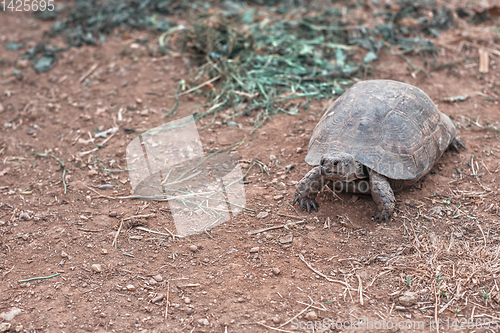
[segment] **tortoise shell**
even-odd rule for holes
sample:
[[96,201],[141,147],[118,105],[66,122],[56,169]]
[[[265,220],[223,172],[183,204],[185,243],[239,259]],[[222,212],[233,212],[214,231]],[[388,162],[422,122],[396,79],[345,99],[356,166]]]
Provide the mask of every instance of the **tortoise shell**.
[[456,136],[456,130],[449,118],[439,111],[431,99],[420,89],[405,83],[388,80],[371,80],[357,83],[350,88],[330,106],[315,128],[310,141],[305,161],[312,166],[320,165],[321,157],[337,152],[349,153],[359,162],[369,168],[391,179],[415,182],[429,171]]

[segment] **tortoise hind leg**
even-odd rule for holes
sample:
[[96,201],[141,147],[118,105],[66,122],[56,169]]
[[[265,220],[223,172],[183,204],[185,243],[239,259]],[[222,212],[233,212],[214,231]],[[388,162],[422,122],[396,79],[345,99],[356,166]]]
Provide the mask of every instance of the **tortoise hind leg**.
[[388,221],[392,216],[395,206],[395,200],[393,191],[387,179],[387,178],[376,172],[371,170],[369,175],[369,179],[372,197],[375,202],[377,206],[377,212],[374,216],[374,219],[379,222],[383,220]]
[[323,178],[320,165],[309,171],[301,180],[298,184],[296,189],[295,198],[293,202],[294,206],[298,201],[301,209],[302,211],[305,203],[308,212],[312,211],[311,210],[311,206],[314,210],[318,211],[319,206],[315,199],[317,194],[322,188],[323,182]]

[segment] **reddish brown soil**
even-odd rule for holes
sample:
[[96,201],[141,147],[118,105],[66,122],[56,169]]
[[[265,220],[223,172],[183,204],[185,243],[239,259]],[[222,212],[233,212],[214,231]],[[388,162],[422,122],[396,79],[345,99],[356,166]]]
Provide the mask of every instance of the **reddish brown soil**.
[[[243,161],[260,161],[268,167],[269,176],[255,166],[245,180],[247,207],[256,212],[246,211],[209,232],[175,240],[130,228],[121,231],[116,249],[112,245],[121,217],[155,213],[144,222],[149,229],[163,231],[172,220],[167,203],[137,200],[114,200],[97,195],[113,196],[131,194],[126,172],[113,175],[123,184],[116,190],[98,190],[100,184],[115,184],[105,171],[95,169],[93,156],[109,168],[126,168],[125,147],[137,134],[164,123],[163,113],[174,101],[161,96],[173,95],[178,80],[184,78],[188,70],[180,57],[150,57],[145,45],[133,50],[129,45],[137,39],[151,37],[147,33],[133,32],[129,41],[114,35],[103,46],[75,48],[61,54],[56,67],[48,73],[38,75],[18,61],[20,53],[3,51],[7,41],[38,41],[45,26],[29,17],[0,14],[0,48],[7,65],[0,68],[0,126],[0,313],[17,307],[23,311],[9,323],[28,332],[276,332],[257,323],[277,327],[301,312],[313,300],[317,316],[342,322],[366,317],[373,321],[425,322],[426,326],[434,317],[436,300],[427,265],[434,268],[439,256],[426,263],[412,258],[413,253],[424,252],[414,242],[458,234],[467,245],[463,257],[485,241],[489,249],[498,247],[498,175],[500,148],[497,131],[471,125],[471,119],[485,126],[499,126],[500,117],[497,90],[500,80],[495,57],[491,57],[489,74],[478,74],[477,56],[442,52],[436,62],[467,59],[448,68],[415,74],[404,59],[386,53],[370,77],[398,80],[421,87],[438,105],[439,109],[461,125],[457,130],[469,149],[460,153],[448,151],[429,174],[411,188],[397,195],[397,217],[382,225],[371,221],[375,206],[370,197],[342,194],[334,200],[329,193],[319,195],[320,212],[298,212],[307,222],[250,236],[249,231],[300,220],[291,205],[296,183],[309,168],[304,161],[310,136],[327,101],[315,102],[309,110],[300,110],[297,116],[276,116],[252,134],[252,117],[234,118],[243,128],[221,125],[226,116],[220,112],[213,127],[199,132],[206,150],[218,150],[247,138],[252,139],[231,152]],[[442,321],[470,318],[472,313],[498,316],[498,306],[491,298],[486,305],[479,290],[495,291],[497,273],[483,273],[461,279],[469,301],[459,300],[439,315]],[[102,148],[81,158],[78,153],[94,148],[86,133],[113,127],[120,107],[125,109],[118,133]],[[183,96],[178,114],[167,121],[191,114],[204,101],[199,97]],[[67,194],[63,194],[62,171],[56,159],[31,155],[32,151],[57,155],[66,165]],[[400,297],[406,289],[418,292],[418,304],[400,309]],[[300,253],[317,270],[356,289],[351,291],[312,272],[299,257]],[[456,279],[462,264],[457,260],[452,269],[443,262],[443,274]],[[451,104],[442,102],[444,97],[471,94],[467,101]],[[165,319],[166,301],[151,302],[159,293],[168,296],[168,315]],[[95,63],[99,65],[83,83],[78,80]],[[470,158],[478,162],[477,178],[471,175]],[[57,277],[23,283],[18,280],[55,275]],[[445,205],[442,214],[432,215],[428,210]],[[440,310],[448,301],[444,296],[437,295]],[[280,238],[292,234],[293,241],[282,245]],[[363,305],[360,304],[359,281],[363,281]],[[207,117],[198,122],[198,129],[212,121]],[[407,288],[405,280],[411,274],[415,282]],[[262,211],[270,213],[263,220],[255,217]],[[414,57],[413,64],[423,66],[422,58]],[[454,219],[452,212],[460,208],[463,214]],[[94,272],[93,264],[100,264],[103,272]],[[281,330],[298,331],[290,323]],[[154,282],[152,277],[160,274],[164,281]],[[12,76],[13,68],[18,68],[22,75]],[[124,129],[136,129],[135,133],[127,134]],[[383,270],[393,264],[399,269]],[[130,53],[119,55],[126,46]],[[370,331],[364,325],[358,331]],[[284,167],[294,164],[290,172]]]

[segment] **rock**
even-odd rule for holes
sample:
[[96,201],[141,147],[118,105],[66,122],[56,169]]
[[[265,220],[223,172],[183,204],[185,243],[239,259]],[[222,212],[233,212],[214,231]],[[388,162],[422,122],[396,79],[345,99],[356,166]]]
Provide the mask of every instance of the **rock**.
[[109,189],[113,189],[114,186],[111,184],[105,184],[101,185],[97,188],[106,190]]
[[279,239],[280,244],[287,244],[292,242],[293,238],[293,234],[289,234],[284,236]]
[[156,303],[162,301],[164,299],[164,295],[162,294],[160,294],[158,295],[151,300],[152,303]]
[[500,303],[500,294],[499,292],[495,292],[492,297],[492,298],[496,303]]
[[318,318],[317,313],[316,315],[315,311],[311,311],[307,313],[304,317],[306,320],[311,321],[317,320]]
[[250,249],[250,253],[258,253],[260,249],[260,247],[254,247]]
[[407,307],[409,307],[415,305],[417,302],[417,298],[418,294],[414,292],[406,291],[403,295],[399,297],[399,303],[404,306]]
[[273,197],[275,201],[276,200],[280,200],[283,199],[284,196],[280,194],[281,195],[277,195]]
[[30,215],[26,212],[22,213],[19,217],[20,219],[24,220],[28,221],[26,220],[31,220],[31,219]]
[[130,284],[126,286],[126,289],[130,291],[135,291],[136,289],[136,287],[134,285]]
[[64,258],[69,258],[69,255],[64,251],[61,252],[61,257]]
[[103,271],[102,266],[101,264],[93,264],[91,267],[92,271],[96,272],[97,273],[101,273]]
[[192,252],[196,252],[198,249],[199,248],[195,245],[193,244],[189,246],[189,250]]
[[152,276],[152,278],[158,282],[162,282],[163,281],[163,277],[162,276],[158,274],[158,275]]
[[275,266],[272,270],[273,274],[275,275],[279,275],[280,273],[280,269],[276,267]]
[[103,248],[102,250],[101,248],[101,254],[104,255],[108,254],[108,250]]
[[22,310],[14,307],[9,312],[5,312],[0,314],[0,318],[4,319],[6,321],[11,321],[14,317],[22,312]]
[[299,147],[296,149],[297,153],[301,153],[303,151],[302,147]]
[[273,323],[276,324],[276,325],[281,323],[281,319],[278,317],[273,317],[272,320]]
[[25,69],[29,67],[30,63],[28,59],[20,59],[15,62],[16,68],[23,69]]
[[115,211],[110,211],[112,212],[109,212],[108,216],[113,217],[117,217],[118,215],[119,214]]
[[209,325],[209,321],[205,318],[201,318],[197,320],[198,324],[202,325],[207,326]]
[[10,330],[11,326],[11,324],[9,323],[4,323],[0,324],[0,333],[6,332]]
[[260,219],[266,218],[269,214],[268,212],[260,212],[256,217]]
[[195,311],[191,308],[190,307],[187,311],[187,315],[192,315],[194,312]]
[[184,300],[184,301],[186,304],[190,304],[191,302],[190,298],[189,297],[185,297]]

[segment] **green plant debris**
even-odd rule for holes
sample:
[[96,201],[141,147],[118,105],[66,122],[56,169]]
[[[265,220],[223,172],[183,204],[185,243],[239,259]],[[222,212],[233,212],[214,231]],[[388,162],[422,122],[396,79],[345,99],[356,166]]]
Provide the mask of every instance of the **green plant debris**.
[[55,155],[42,153],[34,152],[33,150],[32,154],[37,156],[44,157],[51,157],[55,159],[60,164],[62,169],[63,169],[62,177],[62,181],[64,189],[64,193],[65,195],[67,191],[67,187],[65,179],[66,173],[66,168],[64,163],[57,157]]
[[[200,66],[193,70],[191,83],[194,87],[217,78],[211,89],[204,89],[208,104],[208,111],[196,115],[197,119],[227,109],[234,110],[228,117],[254,114],[254,129],[258,128],[263,122],[279,112],[288,113],[312,99],[330,98],[341,93],[369,70],[369,64],[376,60],[380,49],[389,46],[398,49],[398,54],[413,52],[435,52],[433,42],[421,37],[410,36],[411,31],[395,22],[395,18],[417,13],[417,5],[408,5],[396,13],[381,11],[386,23],[370,28],[359,23],[366,23],[354,18],[346,22],[340,7],[330,6],[316,12],[312,8],[285,8],[281,6],[256,9],[244,6],[212,16],[200,15],[191,28],[187,28],[178,33],[178,41],[182,46],[181,50],[188,53]],[[434,29],[448,28],[451,23],[447,24],[432,21],[425,23],[427,27]],[[347,10],[354,10],[356,6],[347,4]],[[403,9],[409,9],[407,14],[402,14]],[[179,45],[170,45],[174,48]]]
[[[248,1],[257,3],[250,6],[246,1],[229,0],[217,2],[196,0],[191,2],[175,0],[133,0],[89,1],[77,0],[63,8],[59,8],[49,17],[34,16],[40,19],[57,19],[48,33],[45,43],[49,42],[51,37],[62,36],[69,47],[103,43],[110,33],[126,35],[131,29],[148,29],[159,32],[159,52],[180,51],[194,63],[190,77],[179,82],[172,108],[165,115],[175,115],[180,96],[189,92],[206,96],[205,110],[194,114],[197,120],[207,116],[213,117],[207,126],[213,124],[219,111],[227,110],[223,124],[233,120],[238,115],[252,116],[255,130],[276,113],[297,114],[298,108],[305,108],[314,99],[331,99],[333,95],[338,95],[359,79],[369,76],[382,48],[387,48],[404,59],[416,70],[428,74],[424,68],[415,68],[405,53],[435,53],[435,46],[426,36],[435,36],[454,25],[452,10],[428,0],[400,1],[394,6],[373,2],[373,10],[367,15],[359,15],[362,6],[355,0],[333,1],[327,5],[316,1],[306,1],[299,4],[294,1]],[[66,49],[57,49],[41,44],[26,53],[24,57],[36,61],[38,72],[49,70],[56,62],[55,54]],[[184,25],[179,25],[173,17],[181,18]]]
[[22,283],[29,282],[35,280],[39,280],[52,278],[57,276],[61,274],[60,273],[56,273],[56,274],[50,276],[42,277],[36,277],[23,280],[19,280],[18,283]]

